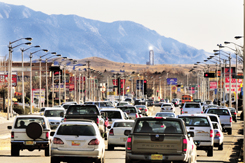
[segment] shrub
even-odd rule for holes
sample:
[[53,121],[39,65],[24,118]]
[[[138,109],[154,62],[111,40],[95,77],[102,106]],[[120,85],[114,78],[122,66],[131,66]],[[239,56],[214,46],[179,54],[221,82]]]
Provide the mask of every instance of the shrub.
[[23,106],[16,106],[14,105],[13,109],[16,113],[20,115],[24,113],[24,111],[22,107]]

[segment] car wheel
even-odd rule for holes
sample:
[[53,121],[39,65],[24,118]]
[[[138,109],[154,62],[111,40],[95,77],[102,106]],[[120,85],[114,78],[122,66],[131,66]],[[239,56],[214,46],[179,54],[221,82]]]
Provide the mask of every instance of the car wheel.
[[210,147],[207,152],[207,156],[208,156],[212,157],[213,155],[213,147]]
[[108,150],[114,150],[114,146],[112,145],[108,145]]
[[218,150],[223,150],[223,142],[222,144],[218,146]]
[[20,151],[18,147],[14,145],[11,145],[11,156],[19,156],[19,151]]
[[133,163],[133,161],[129,159],[125,159],[125,163]]
[[45,149],[45,156],[50,156],[50,149],[49,144]]
[[51,157],[51,163],[60,163],[60,162],[57,158],[53,157]]
[[228,129],[228,135],[232,135],[232,129],[230,129],[232,128]]

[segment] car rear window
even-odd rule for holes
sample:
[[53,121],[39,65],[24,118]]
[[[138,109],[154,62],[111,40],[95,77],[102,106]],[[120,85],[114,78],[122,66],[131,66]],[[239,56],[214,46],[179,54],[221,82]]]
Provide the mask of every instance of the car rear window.
[[184,121],[186,126],[201,126],[206,127],[204,126],[209,127],[210,127],[209,121],[208,121],[207,117],[198,117],[193,116],[189,117],[178,117]]
[[122,119],[120,112],[121,111],[101,111],[103,114],[103,112],[107,114],[108,119]]
[[219,129],[218,126],[218,124],[216,123],[212,123],[213,127],[213,129]]
[[218,120],[216,116],[209,116],[211,120],[211,121],[218,122]]
[[96,134],[94,127],[91,125],[85,125],[69,124],[62,124],[59,128],[57,132],[57,135],[71,135],[88,136],[95,136]]
[[113,128],[116,127],[132,127],[134,123],[135,122],[115,122]]
[[211,104],[211,101],[206,101],[206,104]]
[[162,106],[171,106],[171,104],[162,104]]
[[120,108],[123,112],[130,113],[136,113],[136,109],[133,107],[119,107],[119,110]]
[[83,115],[94,114],[98,115],[99,113],[98,114],[98,109],[96,107],[92,106],[70,106],[68,109],[68,110],[66,114],[69,115],[73,114],[74,115]]
[[186,103],[185,108],[200,108],[200,105],[198,104],[187,104]]
[[226,109],[209,109],[207,113],[210,113],[220,115],[230,115],[228,110]]
[[44,114],[45,117],[63,117],[64,113],[64,111],[62,110],[46,110]]
[[159,133],[176,134],[183,133],[181,125],[179,121],[173,121],[160,119],[154,120],[156,119],[149,120],[145,120],[141,119],[143,120],[138,120],[136,125],[135,126],[134,133]]
[[29,117],[31,118],[27,117],[29,118],[17,118],[15,125],[15,128],[26,128],[30,123],[34,122],[39,124],[44,128],[46,128],[45,122],[43,118],[33,118]]
[[156,117],[175,117],[175,114],[173,113],[167,113],[161,112],[163,113],[158,113],[157,112]]

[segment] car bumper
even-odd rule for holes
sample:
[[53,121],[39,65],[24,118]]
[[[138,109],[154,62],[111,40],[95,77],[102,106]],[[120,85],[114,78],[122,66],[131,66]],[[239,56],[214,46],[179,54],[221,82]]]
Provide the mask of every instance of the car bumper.
[[54,157],[85,157],[96,158],[100,158],[102,154],[102,150],[98,149],[90,150],[85,151],[87,150],[67,150],[61,149],[63,150],[56,148],[51,148],[51,156]]
[[215,136],[214,140],[214,144],[217,145],[218,143],[218,145],[222,144],[222,140],[218,137],[216,138]]
[[125,136],[109,136],[108,139],[108,145],[112,145],[116,146],[114,145],[124,146],[124,148],[127,140],[127,137]]
[[232,125],[230,124],[221,124],[224,129],[227,128],[232,128]]
[[174,110],[161,110],[161,112],[174,112]]
[[212,141],[208,141],[194,140],[194,142],[196,145],[198,150],[207,149],[211,147],[212,145],[213,147],[214,142]]
[[[27,145],[26,142],[28,141],[11,141],[11,145],[15,145],[19,147],[21,149],[44,149],[49,146],[50,142],[51,141],[46,140],[48,141],[33,141],[33,145]],[[31,139],[30,141],[32,141]]]
[[[126,155],[126,159],[129,160],[138,160],[143,161],[141,160],[146,161],[151,161],[151,154],[136,154],[128,153],[127,151]],[[163,154],[163,159],[161,160],[166,161],[187,161],[187,155],[185,154],[173,155]]]

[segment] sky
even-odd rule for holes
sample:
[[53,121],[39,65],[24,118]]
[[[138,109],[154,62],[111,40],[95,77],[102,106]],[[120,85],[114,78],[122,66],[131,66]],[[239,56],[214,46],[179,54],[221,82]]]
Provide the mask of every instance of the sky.
[[[242,38],[241,40],[235,40],[233,36],[243,36],[243,0],[0,0],[2,2],[17,5],[23,5],[36,11],[40,11],[46,14],[61,14],[68,15],[73,14],[90,19],[106,22],[121,21],[132,21],[141,24],[149,29],[154,30],[159,34],[163,36],[172,38],[195,48],[204,50],[208,52],[213,52],[214,49],[218,49],[216,44],[223,44],[224,41],[229,41],[243,46]],[[230,47],[234,47],[233,45],[229,45]]]

